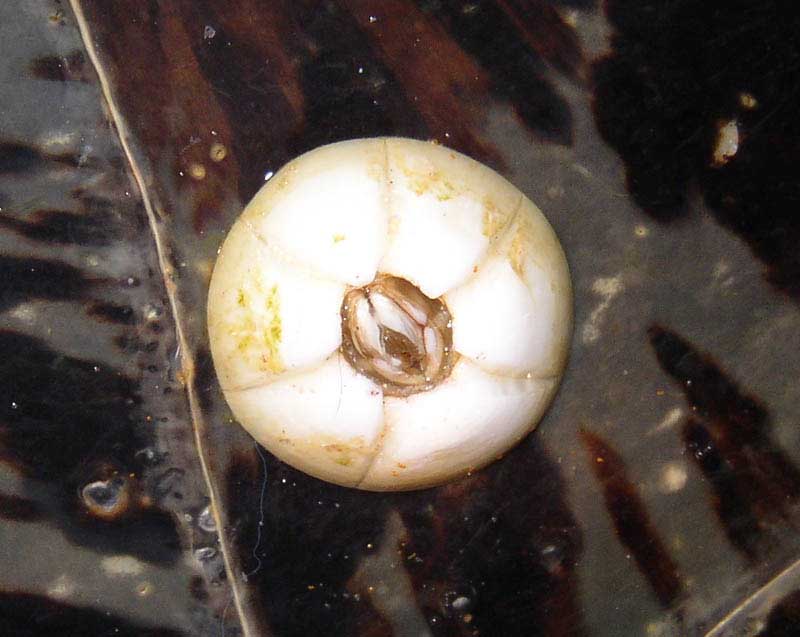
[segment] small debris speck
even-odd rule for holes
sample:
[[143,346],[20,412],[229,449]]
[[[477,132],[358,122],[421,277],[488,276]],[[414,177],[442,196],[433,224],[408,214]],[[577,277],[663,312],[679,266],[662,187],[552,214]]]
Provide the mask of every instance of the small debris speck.
[[739,95],[739,100],[740,104],[744,109],[749,110],[755,110],[758,106],[758,102],[756,98],[751,94],[747,92],[744,92]]
[[227,148],[222,144],[218,142],[211,145],[209,154],[211,159],[216,162],[224,160],[227,155]]
[[201,180],[205,178],[206,174],[206,168],[202,164],[196,163],[192,163],[189,168],[189,174],[193,179],[197,180]]
[[712,165],[718,167],[722,166],[729,162],[737,153],[739,144],[739,131],[737,123],[734,119],[718,123],[716,142],[712,158]]

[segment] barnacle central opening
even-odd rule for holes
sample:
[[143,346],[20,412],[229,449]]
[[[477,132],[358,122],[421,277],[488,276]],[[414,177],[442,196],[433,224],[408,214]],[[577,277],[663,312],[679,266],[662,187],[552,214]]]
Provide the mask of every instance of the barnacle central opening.
[[345,296],[342,307],[342,351],[354,369],[382,385],[385,395],[405,396],[432,389],[449,376],[454,360],[452,345],[452,319],[446,306],[440,299],[430,299],[411,283],[401,278],[381,275],[368,285],[350,290]]

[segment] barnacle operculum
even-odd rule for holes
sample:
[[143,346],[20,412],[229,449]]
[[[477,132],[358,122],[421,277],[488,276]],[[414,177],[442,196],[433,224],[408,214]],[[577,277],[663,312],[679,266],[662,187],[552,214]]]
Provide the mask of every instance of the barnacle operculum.
[[385,396],[406,396],[433,388],[449,375],[454,357],[452,346],[452,323],[449,311],[442,301],[430,299],[411,283],[398,277],[380,276],[368,285],[350,290],[345,296],[342,308],[342,351],[353,368],[381,385]]
[[489,168],[444,147],[408,139],[384,138],[337,143],[311,151],[282,168],[254,197],[228,235],[217,259],[209,290],[208,321],[211,349],[217,375],[232,413],[254,438],[282,460],[312,475],[339,484],[374,490],[414,489],[438,484],[486,465],[511,448],[536,425],[552,399],[565,364],[571,330],[571,291],[567,263],[555,234],[539,210],[520,191]]

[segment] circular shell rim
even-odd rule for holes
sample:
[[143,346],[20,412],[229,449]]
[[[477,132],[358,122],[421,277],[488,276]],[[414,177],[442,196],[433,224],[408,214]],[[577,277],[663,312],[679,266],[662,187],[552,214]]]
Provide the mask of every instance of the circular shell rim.
[[[552,265],[561,272],[550,276],[560,278],[563,308],[562,318],[566,323],[563,342],[550,346],[559,352],[558,361],[552,371],[553,382],[540,401],[541,407],[521,434],[509,439],[496,452],[467,468],[458,468],[452,471],[437,471],[425,477],[419,477],[409,482],[391,479],[397,476],[390,476],[365,483],[366,474],[357,485],[347,481],[317,465],[298,460],[297,454],[287,454],[285,447],[276,441],[276,437],[259,436],[255,425],[243,422],[232,407],[236,419],[255,440],[280,459],[301,471],[317,478],[340,485],[370,491],[403,491],[430,488],[479,470],[503,456],[536,428],[553,402],[568,362],[573,328],[574,300],[569,265],[561,243],[547,218],[537,205],[507,179],[489,167],[464,154],[434,142],[404,137],[385,137],[381,136],[343,140],[312,149],[291,160],[276,172],[259,190],[245,207],[230,229],[217,254],[222,255],[236,228],[254,208],[261,208],[265,199],[269,201],[271,189],[289,179],[296,168],[315,155],[349,147],[358,147],[370,142],[394,143],[411,148],[423,155],[431,151],[449,153],[457,164],[464,164],[480,171],[489,171],[494,179],[499,179],[503,186],[520,194],[520,206],[525,205],[549,231],[558,263]],[[214,283],[220,261],[219,257],[213,269],[207,304],[207,316],[211,317],[215,296]],[[218,355],[214,330],[209,319],[208,328],[212,357],[219,377]],[[221,387],[229,406],[231,389],[220,380]],[[312,455],[315,445],[298,441],[300,447],[306,447]],[[371,464],[381,452],[380,448],[372,454]],[[481,262],[485,262],[488,257],[484,255]]]

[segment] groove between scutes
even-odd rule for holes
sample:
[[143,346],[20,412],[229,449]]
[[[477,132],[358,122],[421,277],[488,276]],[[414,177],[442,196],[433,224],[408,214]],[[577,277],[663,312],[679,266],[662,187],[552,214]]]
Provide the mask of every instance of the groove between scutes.
[[[377,447],[369,461],[364,471],[359,479],[354,486],[359,489],[368,476],[375,464],[383,448],[385,436],[387,432],[385,395],[382,395],[382,406],[383,418],[381,428],[378,435],[377,442]],[[383,137],[384,157],[384,181],[385,199],[388,211],[389,227],[391,227],[391,222],[393,210],[392,183],[389,172],[389,163],[388,140]]]
[[467,285],[480,274],[486,263],[492,258],[499,254],[499,247],[503,245],[521,212],[525,197],[522,193],[519,200],[510,216],[509,220],[498,234],[496,239],[490,242],[485,253],[470,274],[462,281],[458,285],[442,294],[443,297]]
[[329,283],[333,283],[350,287],[350,284],[345,281],[324,274],[309,264],[302,262],[271,242],[265,237],[246,219],[242,219],[241,221],[259,243],[263,249],[265,249],[269,256],[280,262],[286,267],[312,278]]
[[[190,352],[177,310],[176,289],[170,275],[173,269],[166,257],[162,238],[158,229],[157,216],[145,186],[145,181],[128,142],[129,132],[125,121],[116,105],[108,77],[100,64],[99,56],[89,31],[89,27],[78,0],[70,0],[70,6],[75,16],[80,34],[90,60],[96,72],[102,93],[108,107],[111,118],[116,127],[119,140],[137,186],[140,192],[156,248],[157,258],[162,275],[171,310],[175,320],[176,338],[181,351]],[[245,637],[256,637],[248,624],[242,607],[241,594],[237,587],[239,581],[232,567],[230,553],[223,530],[224,528],[217,504],[219,498],[213,486],[199,433],[198,423],[204,422],[198,400],[193,389],[195,373],[193,362],[190,358],[181,356],[182,372],[186,381],[187,393],[193,426],[193,431],[202,473],[212,501],[211,509],[219,534],[219,541],[228,580],[230,584],[234,602]]]
[[311,364],[278,373],[268,377],[263,377],[248,384],[239,386],[227,387],[221,387],[225,392],[238,393],[265,388],[279,381],[289,381],[315,371],[320,367],[334,358],[341,356],[340,345],[333,351],[323,358]]

